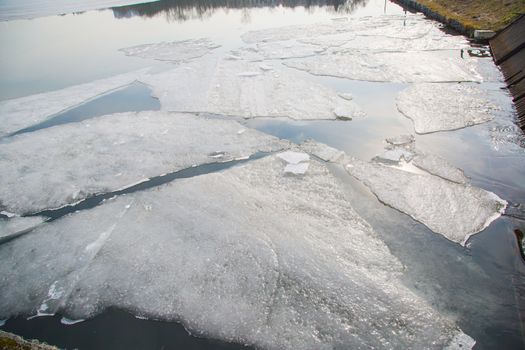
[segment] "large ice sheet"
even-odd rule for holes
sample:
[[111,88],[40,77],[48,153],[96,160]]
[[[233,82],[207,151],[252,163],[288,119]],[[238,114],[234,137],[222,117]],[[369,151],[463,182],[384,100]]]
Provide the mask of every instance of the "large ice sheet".
[[59,90],[32,95],[14,99],[0,101],[0,137],[4,136],[30,126],[44,121],[50,118],[56,114],[81,104],[101,95],[130,84],[139,79],[148,69],[144,69],[132,72],[114,76],[108,78],[69,87]]
[[363,116],[363,113],[353,101],[343,99],[333,90],[290,73],[285,70],[267,69],[259,63],[236,60],[222,60],[209,56],[163,73],[144,77],[143,81],[152,87],[154,95],[160,99],[162,110],[192,112],[202,112],[247,118],[264,117],[286,117],[299,120],[318,119],[334,119],[343,117],[348,118]]
[[33,217],[14,217],[7,219],[0,219],[0,244],[19,236],[29,231],[44,222],[45,218],[37,216]]
[[[13,137],[10,141],[0,145],[0,209],[19,214],[35,212],[76,202],[96,193],[109,192],[126,187],[151,177],[173,172],[196,165],[247,157],[259,151],[275,151],[288,147],[288,143],[254,130],[244,128],[236,122],[227,120],[215,120],[197,116],[151,111],[136,113],[125,113],[103,116],[79,123],[67,124]],[[220,158],[213,155],[220,151]]]
[[46,16],[56,15],[100,9],[118,6],[123,6],[138,3],[144,3],[156,1],[157,0],[91,0],[89,1],[81,0],[4,0],[0,2],[0,21],[14,20],[19,19],[27,19]]
[[168,42],[164,42],[152,44],[146,44],[120,49],[124,53],[129,56],[135,56],[143,58],[152,59],[163,61],[182,62],[201,57],[212,52],[214,50],[221,46],[213,43],[211,40],[204,38],[202,39],[186,40],[182,41]]
[[[464,348],[471,348],[473,340],[459,331],[453,321],[440,314],[421,298],[406,288],[399,278],[404,269],[371,228],[351,207],[341,184],[321,163],[311,160],[308,173],[302,177],[283,176],[283,162],[274,155],[221,172],[176,181],[156,189],[121,197],[90,210],[72,214],[0,247],[0,318],[21,314],[61,312],[71,320],[90,317],[111,306],[125,308],[143,317],[181,321],[195,333],[255,346],[264,349],[327,349],[394,348],[441,349],[452,342],[463,341]],[[26,254],[31,248],[31,260]]]
[[415,131],[420,134],[458,129],[486,122],[493,118],[496,107],[488,97],[488,91],[482,89],[474,84],[457,83],[437,84],[428,84],[415,84],[400,92],[397,98],[397,106],[400,112],[409,118],[413,120]]
[[328,50],[325,54],[305,58],[291,59],[284,62],[286,66],[309,72],[315,75],[340,77],[355,80],[387,82],[441,82],[464,81],[477,81],[482,80],[475,70],[475,65],[473,61],[437,55],[431,51],[391,52],[379,52],[366,50],[362,51],[349,49],[336,48]]
[[464,245],[470,236],[481,231],[501,215],[507,203],[492,193],[476,187],[452,182],[431,174],[425,175],[418,174],[375,163],[369,163],[353,158],[346,167],[347,171],[370,188],[380,201],[392,207],[409,215],[435,232],[441,234],[450,240]]

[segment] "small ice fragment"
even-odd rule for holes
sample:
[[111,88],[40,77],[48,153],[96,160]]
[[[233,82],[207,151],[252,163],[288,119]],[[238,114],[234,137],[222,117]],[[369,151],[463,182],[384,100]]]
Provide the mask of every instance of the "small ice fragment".
[[208,153],[208,157],[216,159],[221,158],[223,158],[225,156],[225,152],[221,151],[216,151],[214,152],[213,152],[209,154]]
[[337,162],[344,158],[345,154],[344,152],[337,149],[331,147],[325,144],[309,139],[300,144],[300,148],[305,151],[327,162]]
[[286,151],[281,153],[277,154],[277,157],[281,159],[290,164],[298,164],[302,162],[308,161],[310,158],[309,154],[302,152]]
[[243,134],[246,130],[247,129],[241,129],[236,133],[239,135]]
[[9,218],[11,218],[17,216],[16,214],[5,211],[1,211],[0,214],[1,214]]
[[141,45],[119,49],[128,56],[135,56],[148,59],[153,59],[163,61],[183,62],[198,58],[208,54],[220,46],[213,43],[209,39],[205,39],[186,40],[182,41],[154,43]]
[[287,164],[284,170],[284,174],[303,175],[305,174],[308,169],[309,165],[309,163],[299,163],[297,164]]
[[401,135],[394,137],[388,138],[387,137],[386,142],[394,146],[399,146],[409,144],[414,142],[415,140],[414,136],[409,134],[403,134],[405,135]]
[[76,320],[65,318],[67,317],[62,317],[60,321],[62,324],[67,325],[71,325],[79,323],[85,321],[85,319],[76,319]]
[[262,73],[253,71],[249,71],[247,72],[242,72],[237,74],[237,76],[242,77],[251,77],[258,76]]
[[460,350],[473,349],[476,343],[476,341],[472,338],[459,330],[457,334],[451,339],[449,343],[444,349],[445,350]]
[[45,218],[40,216],[28,217],[22,217],[12,216],[8,219],[0,219],[0,244],[15,238],[26,233],[30,231],[45,221]]
[[5,319],[0,319],[0,327],[3,327],[5,324],[7,320]]
[[354,115],[354,113],[348,109],[344,107],[336,107],[334,110],[334,115],[340,120],[352,120],[352,115]]
[[273,70],[273,67],[266,64],[261,64],[260,63],[259,68],[264,71],[268,71]]
[[349,101],[353,100],[353,95],[350,93],[339,93],[338,95],[342,98]]
[[373,161],[388,164],[398,164],[403,158],[406,162],[411,161],[414,156],[413,152],[403,149],[394,149],[392,150],[388,150],[377,156],[373,158]]

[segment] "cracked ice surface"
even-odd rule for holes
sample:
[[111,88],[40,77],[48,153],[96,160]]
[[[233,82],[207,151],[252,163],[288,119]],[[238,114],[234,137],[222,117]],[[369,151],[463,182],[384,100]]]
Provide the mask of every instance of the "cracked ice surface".
[[503,212],[506,202],[492,193],[476,187],[455,183],[433,175],[421,175],[374,163],[368,163],[354,158],[346,167],[348,172],[366,185],[377,197],[380,201],[396,209],[405,213],[437,233],[441,234],[450,240],[464,245],[470,236],[484,229]]
[[[0,318],[21,314],[61,312],[70,319],[88,318],[111,306],[128,309],[142,317],[182,321],[186,327],[199,334],[269,349],[398,348],[440,349],[459,340],[470,348],[475,341],[458,331],[453,321],[435,311],[429,304],[405,287],[399,278],[403,267],[369,226],[351,207],[341,183],[319,162],[312,160],[307,175],[299,177],[283,176],[283,162],[274,155],[220,172],[176,181],[158,188],[117,198],[93,209],[76,213],[39,228],[29,236],[24,236],[0,246]],[[32,250],[32,260],[26,259],[29,246]]]
[[188,40],[171,42],[164,42],[152,44],[147,44],[119,49],[128,56],[135,56],[143,58],[152,59],[163,61],[167,61],[182,62],[201,57],[210,53],[215,49],[221,46],[214,44],[211,40],[203,38],[203,39]]
[[52,117],[56,114],[81,104],[102,94],[107,93],[130,84],[139,79],[148,69],[144,69],[136,71],[114,76],[108,78],[69,87],[59,90],[32,95],[24,97],[2,101],[0,101],[0,137],[17,131],[44,121]]
[[493,119],[496,106],[487,98],[488,92],[480,88],[473,84],[460,84],[456,83],[438,84],[427,84],[415,84],[400,92],[397,98],[397,106],[400,112],[409,118],[413,120],[415,131],[420,134],[458,129],[486,122]]
[[261,61],[267,59],[283,59],[309,57],[324,52],[325,49],[316,45],[297,42],[289,41],[287,42],[265,42],[257,43],[256,48],[250,47],[242,48],[238,50],[232,51],[232,55],[229,56],[229,59],[241,59],[251,61]]
[[424,170],[432,174],[457,183],[461,184],[465,184],[468,182],[468,178],[464,174],[462,170],[452,165],[447,161],[439,156],[427,154],[419,154],[413,159],[412,163],[419,168]]
[[18,236],[32,229],[46,220],[42,217],[13,217],[8,219],[0,219],[0,244],[8,240]]
[[160,101],[162,110],[189,112],[202,112],[247,118],[264,117],[287,117],[298,120],[319,119],[336,119],[335,110],[342,110],[348,118],[363,116],[363,113],[354,102],[343,99],[333,90],[318,84],[305,80],[283,70],[267,70],[258,63],[234,60],[220,60],[210,57],[181,66],[169,71],[154,75],[144,76],[143,81],[152,87],[153,93]]
[[93,194],[115,191],[152,177],[188,168],[193,165],[211,163],[218,160],[208,155],[218,151],[223,155],[218,161],[225,161],[249,156],[259,151],[269,152],[287,148],[289,143],[254,130],[248,129],[241,133],[242,126],[235,121],[210,119],[196,116],[152,111],[147,112],[114,114],[95,118],[84,122],[59,126],[13,137],[9,142],[3,143],[0,152],[0,209],[20,214],[36,212],[46,209],[59,207],[79,201]]
[[476,72],[474,62],[458,58],[442,57],[431,51],[401,52],[385,52],[359,51],[347,49],[333,49],[327,53],[311,57],[287,60],[283,64],[289,67],[305,71],[315,75],[340,77],[355,80],[386,82],[439,82],[462,81],[476,81],[481,79]]

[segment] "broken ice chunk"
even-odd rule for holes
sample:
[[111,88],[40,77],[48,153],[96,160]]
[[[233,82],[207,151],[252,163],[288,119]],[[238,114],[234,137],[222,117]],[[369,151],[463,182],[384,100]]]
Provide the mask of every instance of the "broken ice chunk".
[[487,96],[488,92],[473,84],[443,83],[437,84],[426,83],[422,84],[415,84],[400,92],[397,98],[397,106],[400,112],[409,118],[413,120],[415,131],[420,134],[458,129],[486,122],[492,119],[496,107],[492,104]]
[[388,150],[377,156],[373,158],[373,161],[388,164],[397,164],[403,159],[408,162],[411,161],[414,156],[414,154],[408,150],[402,149],[397,148],[397,149]]
[[280,153],[276,156],[279,158],[290,164],[298,164],[302,162],[308,161],[310,158],[308,154],[307,153],[291,151],[287,151]]
[[455,182],[461,184],[465,184],[468,182],[468,178],[464,174],[462,170],[455,167],[448,162],[444,159],[435,155],[425,154],[419,154],[413,159],[412,163],[419,168],[424,170],[432,174],[443,178],[447,180]]
[[325,144],[309,139],[300,144],[300,148],[305,151],[327,162],[337,162],[343,159],[345,155],[343,151],[333,148]]
[[144,69],[133,72],[118,75],[84,84],[72,86],[59,90],[32,95],[0,102],[0,137],[12,133],[30,126],[44,121],[50,118],[54,115],[65,110],[76,106],[100,95],[130,84],[141,77],[149,69]]
[[395,137],[387,138],[385,141],[393,146],[401,146],[413,143],[415,140],[414,136],[409,134],[404,134],[406,135],[400,135]]
[[26,233],[30,231],[45,221],[44,217],[37,216],[35,217],[14,217],[7,219],[0,219],[0,244],[8,241]]
[[[66,124],[14,137],[0,147],[0,201],[6,210],[21,214],[37,212],[44,209],[57,208],[83,199],[93,194],[115,191],[143,181],[148,178],[181,170],[191,166],[220,161],[227,161],[259,152],[268,152],[286,149],[290,143],[251,129],[245,129],[245,133],[237,134],[242,127],[239,123],[229,120],[212,119],[193,115],[152,111],[115,114],[94,118],[87,123]],[[173,130],[168,134],[160,133],[167,128]],[[207,142],[195,142],[203,139]]]
[[297,164],[287,164],[284,169],[284,174],[303,175],[305,174],[308,169],[309,165],[309,163],[299,163]]
[[502,214],[507,203],[492,193],[476,187],[455,183],[434,175],[421,175],[408,172],[378,164],[364,162],[354,158],[346,168],[348,172],[366,185],[378,198],[382,202],[409,215],[426,226],[450,240],[464,245],[470,236],[482,230]]
[[147,44],[119,49],[128,56],[135,56],[143,58],[152,59],[163,61],[167,61],[182,62],[201,57],[220,47],[220,45],[214,44],[211,40],[204,38],[200,39],[189,40],[170,42],[164,42],[152,44]]
[[350,93],[339,93],[338,95],[342,98],[346,100],[350,100],[349,101],[353,100],[353,95]]
[[[315,160],[310,161],[310,174],[299,181],[294,177],[282,176],[282,161],[276,156],[269,156],[220,172],[179,180],[158,188],[119,197],[94,208],[69,215],[39,228],[30,236],[25,236],[0,246],[0,273],[2,284],[0,291],[0,319],[29,313],[45,303],[49,312],[58,311],[67,318],[75,320],[91,317],[110,307],[124,308],[149,319],[180,321],[190,330],[219,339],[232,340],[263,349],[330,349],[383,348],[386,342],[393,348],[443,348],[457,335],[462,333],[446,314],[441,314],[402,281],[403,266],[367,223],[357,214],[348,201],[345,187],[323,164]],[[85,249],[108,230],[110,235],[96,253]],[[145,211],[143,204],[156,203],[155,211]],[[131,201],[135,203],[124,214],[121,209]]]

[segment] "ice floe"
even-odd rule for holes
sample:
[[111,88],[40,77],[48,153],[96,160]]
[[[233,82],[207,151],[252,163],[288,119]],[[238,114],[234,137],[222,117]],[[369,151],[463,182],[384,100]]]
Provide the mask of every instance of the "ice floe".
[[[441,176],[436,176],[429,174],[417,174],[373,162],[369,163],[353,158],[346,167],[347,171],[366,185],[378,198],[382,202],[409,215],[435,232],[441,234],[450,240],[464,245],[469,237],[485,228],[502,214],[507,203],[492,193],[476,187],[446,180],[442,177],[451,175],[450,168],[438,169],[436,167],[444,164],[440,162],[435,162],[432,158],[426,164],[428,169]],[[451,173],[456,177],[456,173]]]
[[413,120],[415,131],[420,134],[442,131],[454,130],[486,122],[493,119],[496,106],[492,103],[488,97],[488,92],[479,87],[474,84],[458,83],[448,83],[432,84],[428,83],[426,84],[415,84],[400,92],[397,98],[397,106],[400,112],[409,118]]
[[284,70],[275,69],[271,70],[261,69],[259,63],[234,60],[225,60],[206,57],[169,71],[144,77],[143,81],[152,87],[153,93],[160,101],[162,110],[188,112],[202,112],[247,118],[264,117],[286,117],[299,120],[324,119],[337,119],[335,112],[337,110],[346,118],[359,117],[365,115],[354,102],[343,99],[333,90],[316,83],[306,80]]
[[315,75],[339,77],[355,80],[386,82],[440,82],[463,81],[478,81],[482,78],[475,72],[475,62],[458,58],[440,56],[430,51],[400,52],[384,52],[362,51],[338,48],[331,49],[324,54],[317,55],[313,57],[291,59],[284,62],[285,66],[305,71]]
[[[121,189],[153,177],[187,168],[193,165],[232,160],[249,156],[260,151],[270,152],[287,148],[289,143],[248,128],[239,135],[240,123],[228,120],[216,120],[190,115],[151,111],[135,113],[121,113],[94,118],[80,123],[67,124],[16,136],[0,146],[0,209],[19,214],[37,212],[44,209],[55,208],[77,202],[91,195]],[[221,151],[222,156],[218,158],[209,155]]]
[[220,47],[220,45],[215,44],[209,39],[204,38],[203,39],[199,39],[169,42],[164,42],[152,44],[145,44],[121,49],[119,50],[129,56],[135,56],[143,58],[152,59],[163,61],[182,62],[201,57],[210,53],[214,50]]
[[44,121],[52,117],[56,114],[77,106],[89,100],[99,96],[130,84],[139,79],[148,70],[146,69],[136,71],[115,76],[83,84],[77,85],[54,91],[37,94],[9,100],[0,101],[0,137],[4,136],[30,126]]
[[[78,320],[91,317],[109,307],[123,308],[143,317],[180,321],[194,333],[268,349],[396,348],[440,349],[460,341],[472,345],[474,341],[458,329],[453,320],[433,309],[430,304],[407,288],[400,278],[404,268],[370,227],[349,205],[342,183],[334,177],[322,163],[311,159],[308,173],[302,177],[286,176],[282,173],[282,161],[274,155],[220,172],[176,181],[158,188],[120,197],[89,210],[72,214],[38,228],[30,236],[24,236],[0,246],[0,319],[15,315],[59,312],[68,319]],[[31,248],[31,259],[26,258]]]
[[0,244],[17,237],[31,230],[46,220],[42,217],[13,217],[8,219],[0,219]]

